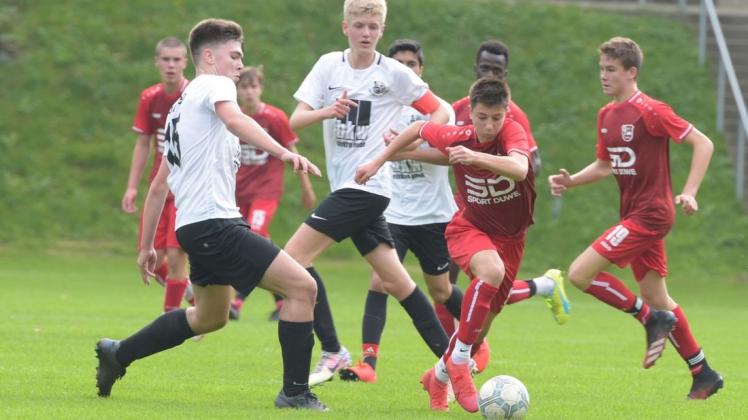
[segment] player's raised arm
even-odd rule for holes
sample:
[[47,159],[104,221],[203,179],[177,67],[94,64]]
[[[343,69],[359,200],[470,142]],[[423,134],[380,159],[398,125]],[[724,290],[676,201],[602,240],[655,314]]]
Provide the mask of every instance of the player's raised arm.
[[300,171],[313,174],[318,176],[321,175],[319,168],[302,156],[292,152],[278,144],[269,134],[250,117],[242,113],[240,109],[236,103],[231,101],[220,101],[215,104],[216,114],[226,126],[229,131],[247,143],[251,144],[292,165],[295,171]]
[[699,188],[708,168],[714,148],[712,141],[705,135],[694,127],[687,136],[682,140],[693,148],[693,154],[689,174],[683,188],[681,193],[675,196],[675,205],[682,205],[683,211],[686,215],[691,215],[698,211],[698,204],[696,198]]
[[572,175],[565,169],[560,169],[559,173],[548,177],[552,195],[559,196],[569,188],[591,183],[595,182],[606,177],[612,173],[612,166],[610,161],[599,159],[596,160],[580,171]]
[[335,102],[328,106],[320,109],[315,109],[310,105],[302,101],[298,102],[297,106],[289,119],[291,128],[295,130],[303,129],[308,126],[327,119],[338,118],[344,118],[352,108],[356,107],[357,103],[347,97],[347,91],[343,91],[341,95]]
[[381,166],[386,162],[397,152],[419,138],[419,132],[424,123],[423,121],[416,121],[407,128],[401,133],[378,155],[370,161],[359,166],[356,171],[354,179],[357,183],[362,185],[366,183],[371,177],[375,175]]

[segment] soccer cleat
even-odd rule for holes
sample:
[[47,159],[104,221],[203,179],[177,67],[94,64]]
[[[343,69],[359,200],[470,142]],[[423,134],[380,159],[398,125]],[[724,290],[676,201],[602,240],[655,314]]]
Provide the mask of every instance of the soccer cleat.
[[97,342],[95,350],[99,363],[97,369],[96,379],[98,391],[98,395],[102,397],[107,397],[111,394],[111,389],[115,381],[123,377],[127,370],[117,361],[115,356],[120,345],[119,341],[108,339],[102,339]]
[[435,368],[431,368],[423,374],[420,380],[424,390],[429,394],[430,409],[437,411],[448,411],[448,384],[443,383],[436,378],[435,373]]
[[345,347],[341,346],[340,350],[336,353],[323,351],[321,356],[315,368],[309,377],[309,385],[310,387],[318,385],[333,379],[335,373],[344,368],[351,366],[351,357],[350,353]]
[[646,369],[652,367],[661,356],[664,351],[668,336],[674,328],[676,320],[675,316],[671,311],[663,310],[652,310],[650,316],[645,325],[647,345],[645,356],[643,362],[643,367]]
[[271,311],[268,317],[268,321],[278,321],[280,318],[280,308],[276,308],[275,310]]
[[549,269],[544,274],[544,276],[554,281],[554,287],[550,296],[545,297],[545,303],[551,311],[556,321],[559,325],[563,325],[568,321],[570,314],[570,303],[566,294],[564,284],[564,278],[562,272],[557,269]]
[[446,367],[455,395],[456,401],[467,411],[473,413],[478,411],[478,397],[476,388],[472,379],[470,364],[454,364],[451,358],[446,363]]
[[693,377],[693,382],[689,393],[687,397],[689,399],[706,399],[718,392],[718,390],[722,388],[724,384],[722,376],[717,372],[710,368],[706,368]]
[[339,371],[340,380],[351,381],[359,381],[369,383],[376,383],[377,379],[376,372],[372,366],[364,362],[359,362],[354,366],[344,368]]
[[486,368],[489,362],[490,358],[490,349],[487,341],[483,340],[479,346],[476,352],[471,359],[475,361],[472,371],[476,374],[482,373]]
[[240,316],[240,311],[239,307],[232,302],[230,305],[229,312],[229,319],[232,320],[239,320]]
[[321,402],[315,394],[307,390],[306,392],[295,396],[287,396],[283,390],[281,390],[275,400],[275,404],[276,408],[283,408],[302,409],[316,411],[320,411],[324,412],[328,411],[327,406]]

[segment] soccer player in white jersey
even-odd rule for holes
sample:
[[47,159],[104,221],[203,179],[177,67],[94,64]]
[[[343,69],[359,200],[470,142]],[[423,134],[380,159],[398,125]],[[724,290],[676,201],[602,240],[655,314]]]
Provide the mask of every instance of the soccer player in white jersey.
[[[434,303],[445,304],[458,320],[463,293],[451,285],[448,274],[450,263],[444,233],[447,224],[457,210],[449,180],[448,159],[439,151],[423,143],[418,149],[400,153],[390,164],[392,175],[392,198],[384,215],[393,238],[398,256],[402,262],[410,249],[418,258],[428,289]],[[341,379],[373,383],[377,381],[376,366],[380,341],[385,324],[387,305],[387,294],[377,273],[373,271],[365,305],[362,327],[362,344],[363,360],[354,366],[340,370]],[[388,56],[400,62],[421,77],[423,70],[423,50],[416,40],[402,39],[393,42],[388,51]],[[402,131],[413,122],[428,119],[428,115],[424,115],[407,105],[402,110],[400,117],[393,128],[394,132]],[[448,123],[454,125],[454,114],[450,105],[443,102],[450,115]]]
[[290,118],[292,128],[297,130],[319,122],[323,123],[327,171],[332,192],[297,230],[284,249],[311,273],[317,282],[318,294],[314,314],[314,328],[322,346],[322,356],[308,382],[313,385],[332,379],[336,371],[350,365],[350,354],[338,340],[324,286],[313,265],[316,258],[332,244],[350,237],[358,250],[382,280],[384,290],[397,299],[409,315],[424,340],[436,356],[440,357],[449,341],[427,298],[416,285],[400,262],[383,213],[390,201],[391,172],[384,171],[364,186],[354,183],[354,174],[358,165],[370,159],[384,149],[383,135],[400,118],[402,106],[411,106],[441,123],[448,121],[448,111],[420,78],[402,64],[377,52],[376,46],[383,33],[386,15],[385,0],[345,0],[342,27],[350,48],[322,55],[293,96],[299,103]]
[[319,169],[302,156],[291,152],[279,145],[254,120],[242,113],[237,103],[236,83],[243,65],[243,30],[235,22],[218,19],[207,19],[198,23],[189,34],[189,47],[196,69],[196,76],[169,113],[166,124],[164,158],[150,188],[144,207],[142,241],[138,263],[145,284],[154,276],[157,260],[153,245],[157,221],[169,189],[173,192],[177,208],[176,225],[178,241],[189,257],[196,307],[167,312],[136,333],[121,341],[102,339],[95,345],[98,359],[97,384],[99,396],[109,396],[114,382],[124,376],[126,368],[134,361],[181,344],[186,338],[220,329],[227,323],[229,308],[234,289],[249,293],[256,286],[279,293],[285,297],[278,328],[283,360],[283,386],[274,403],[277,407],[327,411],[326,407],[309,390],[307,382],[313,344],[313,309],[316,292],[315,282],[297,262],[266,239],[252,232],[241,216],[235,200],[236,173],[240,165],[240,139],[266,151],[293,166],[294,170],[319,174]]

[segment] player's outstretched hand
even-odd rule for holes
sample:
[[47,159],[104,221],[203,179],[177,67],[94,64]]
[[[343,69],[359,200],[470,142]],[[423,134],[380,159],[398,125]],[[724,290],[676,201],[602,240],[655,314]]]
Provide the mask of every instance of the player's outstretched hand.
[[449,162],[450,164],[454,164],[471,165],[475,163],[476,153],[469,149],[463,146],[458,146],[454,147],[447,147],[446,150],[448,152]]
[[350,99],[348,99],[346,90],[344,90],[339,98],[336,99],[335,103],[327,107],[329,114],[329,118],[337,118],[341,119],[345,117],[349,112],[353,108],[359,106],[356,102]]
[[137,262],[143,283],[149,286],[150,282],[150,278],[154,278],[159,280],[155,273],[157,255],[155,249],[151,247],[150,249],[144,249],[140,251]]
[[137,197],[137,190],[133,188],[128,188],[124,194],[122,198],[121,205],[122,210],[126,213],[134,213],[138,210],[135,205],[135,201]]
[[284,162],[290,164],[295,172],[299,172],[306,173],[318,176],[321,176],[321,172],[317,166],[312,163],[305,157],[299,154],[294,153],[289,151],[285,151],[279,158]]
[[691,215],[695,214],[698,210],[698,204],[694,196],[687,194],[680,194],[675,197],[675,205],[681,205],[683,212],[687,215]]
[[571,185],[571,177],[569,173],[566,169],[560,169],[558,175],[552,175],[548,177],[548,181],[550,185],[551,193],[554,196],[561,196]]
[[354,178],[355,182],[361,185],[363,185],[372,177],[376,174],[381,166],[382,165],[375,160],[373,160],[360,165],[357,169]]

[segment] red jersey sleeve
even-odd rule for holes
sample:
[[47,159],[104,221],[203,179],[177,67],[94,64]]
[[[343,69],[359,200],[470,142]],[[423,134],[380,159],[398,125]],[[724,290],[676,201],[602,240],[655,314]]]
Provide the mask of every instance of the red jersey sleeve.
[[644,113],[644,118],[647,129],[652,135],[659,137],[667,137],[672,138],[678,144],[689,134],[693,127],[690,123],[676,114],[669,105],[658,101],[646,110],[648,111]]
[[606,107],[601,108],[598,114],[597,122],[596,126],[597,136],[596,151],[596,155],[597,159],[605,161],[609,161],[610,157],[605,146],[603,137],[602,136],[602,124],[603,118],[608,106],[604,106]]
[[511,120],[505,120],[505,122],[500,133],[500,138],[508,156],[512,151],[521,153],[529,157],[531,153],[526,134],[524,129],[518,122]]
[[411,108],[412,107],[422,114],[427,115],[432,113],[437,110],[441,106],[435,95],[428,89],[425,94],[411,104]]
[[510,102],[509,108],[511,112],[512,119],[521,125],[525,133],[527,140],[529,151],[532,152],[538,149],[536,142],[532,133],[531,126],[529,119],[524,111],[518,106],[514,102]]
[[296,143],[298,140],[298,136],[291,128],[287,115],[281,109],[275,109],[271,135],[278,143],[287,148],[289,146]]
[[152,120],[150,117],[150,112],[153,95],[149,94],[150,89],[145,89],[141,94],[132,128],[136,133],[149,135],[155,133],[155,128],[153,127]]
[[473,135],[473,126],[468,126],[458,127],[458,126],[438,124],[428,121],[422,125],[419,134],[419,136],[428,142],[431,146],[436,148],[446,154],[446,148],[456,142],[467,140]]

